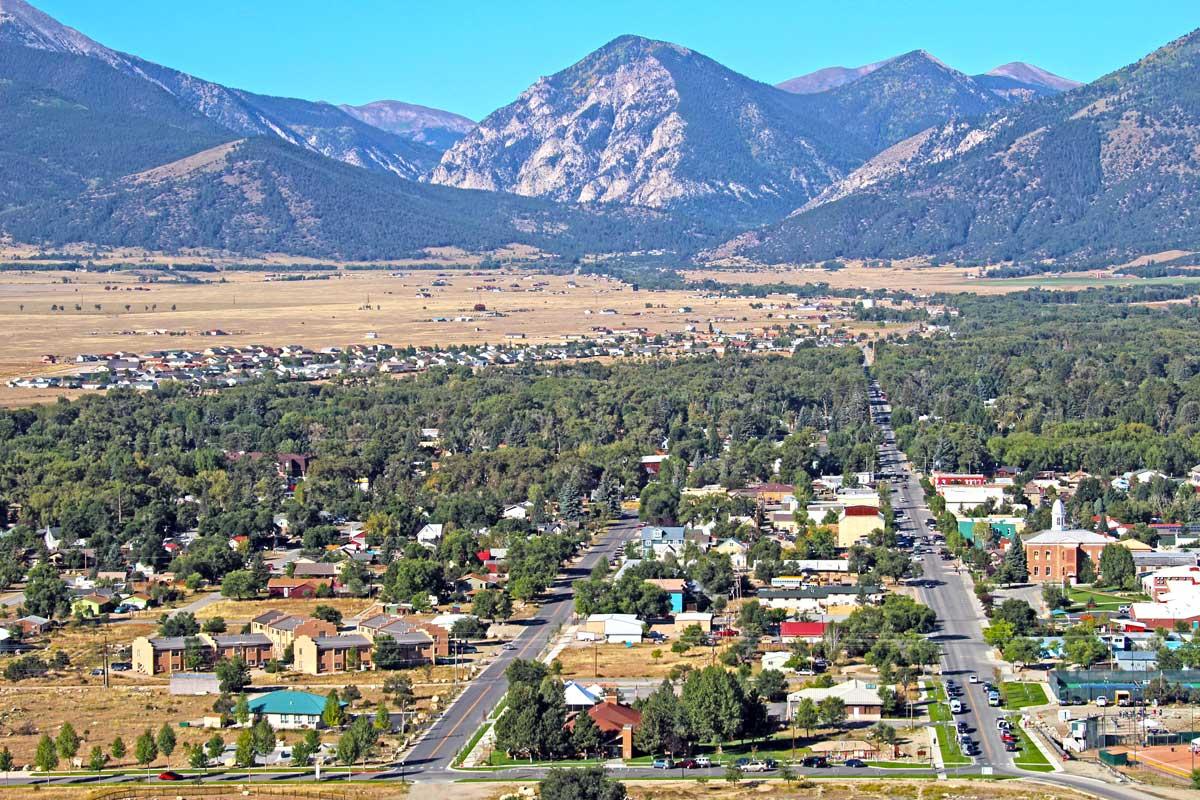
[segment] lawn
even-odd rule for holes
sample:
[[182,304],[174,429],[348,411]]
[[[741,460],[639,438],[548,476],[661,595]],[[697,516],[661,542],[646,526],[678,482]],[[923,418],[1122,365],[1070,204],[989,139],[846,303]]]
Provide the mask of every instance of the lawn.
[[1103,591],[1087,587],[1083,588],[1071,587],[1068,591],[1068,596],[1072,603],[1085,608],[1091,601],[1097,609],[1115,610],[1117,607],[1148,599],[1144,594],[1136,592]]
[[952,722],[953,716],[946,702],[946,696],[944,688],[942,684],[938,683],[929,687],[928,692],[930,699],[927,709],[929,720],[934,723]]
[[1013,729],[1017,737],[1020,751],[1015,757],[1014,764],[1019,768],[1031,771],[1044,772],[1052,772],[1054,768],[1041,750],[1032,740],[1029,735],[1019,724],[1019,718],[1011,716],[1010,720],[1013,724]]
[[1044,686],[1039,683],[1006,682],[1001,685],[1001,692],[1004,699],[1004,709],[1009,710],[1018,710],[1032,706],[1045,705],[1048,701]]
[[964,756],[959,748],[953,724],[939,724],[937,728],[938,744],[944,766],[951,767],[968,765],[972,762],[969,757]]

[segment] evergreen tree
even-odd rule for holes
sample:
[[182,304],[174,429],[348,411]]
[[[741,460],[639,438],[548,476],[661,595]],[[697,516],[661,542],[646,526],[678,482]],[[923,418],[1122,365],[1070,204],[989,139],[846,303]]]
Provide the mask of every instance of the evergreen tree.
[[1081,550],[1078,565],[1076,580],[1078,584],[1094,584],[1096,580],[1096,574],[1093,562],[1089,555]]
[[997,572],[996,578],[997,582],[1008,585],[1028,582],[1029,576],[1025,551],[1018,538],[1009,547]]
[[571,737],[572,746],[575,752],[586,758],[599,752],[602,742],[601,732],[591,716],[586,709],[577,714],[574,719],[574,724]]
[[326,698],[325,705],[322,712],[321,718],[326,727],[335,729],[340,727],[344,724],[345,718],[344,708],[341,705],[340,698],[336,689],[330,691]]

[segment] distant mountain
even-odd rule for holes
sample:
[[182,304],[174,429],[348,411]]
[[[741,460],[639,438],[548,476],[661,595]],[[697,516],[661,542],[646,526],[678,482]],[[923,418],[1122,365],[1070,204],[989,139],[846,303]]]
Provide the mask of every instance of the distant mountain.
[[[1033,98],[1070,90],[1080,85],[1075,81],[1055,75],[1034,65],[1021,62],[1013,62],[999,66],[985,74],[972,76],[968,80],[974,82],[977,87],[995,94],[1005,101],[1023,102]],[[830,67],[793,78],[778,84],[778,88],[798,94],[817,94],[832,91],[851,84],[873,73],[894,61],[908,58],[915,54],[908,54],[854,68]]]
[[339,108],[354,117],[377,128],[421,143],[443,152],[474,128],[475,122],[463,116],[445,111],[393,100],[381,100],[358,106],[340,104]]
[[129,76],[142,79],[173,95],[182,105],[204,115],[235,135],[271,135],[328,157],[373,170],[390,172],[412,180],[434,165],[439,155],[435,149],[369,125],[330,104],[257,95],[229,88],[108,48],[62,24],[22,0],[0,0],[0,44],[16,45],[36,51],[89,57]]
[[974,260],[1048,259],[1084,264],[1173,249],[1200,250],[1200,230],[1194,222],[1200,187],[1200,34],[1199,30],[1094,83],[1003,110],[973,122],[957,122],[928,130],[881,153],[797,214],[780,223],[742,237],[723,250],[767,261],[811,261],[834,257],[892,258],[935,255]]
[[972,78],[948,67],[925,51],[917,50],[886,61],[859,79],[829,91],[810,96],[822,118],[861,141],[874,153],[932,126],[944,124],[950,120],[976,117],[1006,106],[1009,102],[977,84]]
[[1008,78],[1025,84],[1042,87],[1046,89],[1058,92],[1068,91],[1082,85],[1080,82],[1056,75],[1034,65],[1023,62],[1011,62],[995,68],[987,72],[986,76]]
[[777,88],[796,94],[814,94],[831,90],[850,83],[876,70],[886,62],[881,61],[870,64],[851,68],[836,66],[821,69],[776,84]]
[[696,52],[678,45],[623,35],[563,71],[537,81],[510,104],[490,115],[445,154],[429,178],[434,183],[472,189],[487,189],[582,203],[611,203],[697,211],[740,220],[764,220],[806,201],[871,154],[867,147],[817,116],[809,99],[749,79]]

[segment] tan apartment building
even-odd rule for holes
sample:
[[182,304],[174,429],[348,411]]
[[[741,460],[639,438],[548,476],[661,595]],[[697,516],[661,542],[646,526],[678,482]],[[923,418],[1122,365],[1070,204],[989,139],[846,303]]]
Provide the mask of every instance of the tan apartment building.
[[334,636],[298,636],[293,643],[294,669],[312,675],[337,673],[354,670],[372,669],[374,665],[372,660],[373,644],[367,637],[359,634],[342,634]]
[[321,636],[336,636],[338,631],[337,626],[325,620],[288,614],[273,609],[251,620],[251,632],[264,635],[271,641],[274,658],[283,658],[288,647],[292,645],[297,637],[306,636],[313,638]]

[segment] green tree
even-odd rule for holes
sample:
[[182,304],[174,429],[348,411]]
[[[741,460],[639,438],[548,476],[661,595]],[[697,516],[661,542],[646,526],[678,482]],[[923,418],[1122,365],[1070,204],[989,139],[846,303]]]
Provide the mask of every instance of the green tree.
[[575,769],[551,769],[539,785],[539,800],[626,800],[626,789],[624,784],[607,776],[603,767],[598,765]]
[[1001,563],[996,575],[997,582],[1008,585],[1023,583],[1027,582],[1029,577],[1025,551],[1018,537],[1008,548]]
[[1137,577],[1136,568],[1130,549],[1121,544],[1117,543],[1110,543],[1102,549],[1099,561],[1100,581],[1102,585],[1124,589],[1133,589],[1137,587]]
[[575,718],[571,738],[572,746],[575,752],[581,754],[586,758],[599,751],[602,743],[601,732],[593,719],[586,709],[578,713]]
[[207,769],[209,761],[205,748],[201,745],[197,745],[185,747],[187,759],[189,766],[194,769]]
[[110,751],[113,758],[118,760],[123,758],[126,754],[127,748],[122,738],[118,736],[112,742]]
[[251,713],[247,696],[243,693],[239,695],[233,710],[233,715],[236,722],[240,725],[244,726],[248,724],[251,718]]
[[408,712],[415,700],[415,696],[412,681],[407,675],[393,675],[384,680],[383,691],[385,697],[390,697],[394,706],[400,714],[401,733],[405,733]]
[[232,694],[242,692],[250,683],[250,671],[248,666],[241,656],[234,656],[233,658],[223,659],[216,664],[215,673],[219,683],[219,688],[222,693]]
[[831,696],[821,699],[817,706],[818,714],[820,719],[823,724],[829,727],[839,727],[845,722],[847,714],[844,701],[840,698]]
[[251,767],[255,764],[255,759],[256,755],[254,743],[254,736],[251,729],[245,729],[240,732],[236,743],[235,758],[235,764],[240,767],[246,768]]
[[685,713],[670,681],[664,680],[646,699],[641,708],[642,722],[634,732],[634,744],[640,751],[648,753],[665,753],[672,756],[685,750],[690,736]]
[[253,573],[248,570],[234,570],[225,575],[221,583],[221,596],[238,600],[250,599],[258,594],[257,582]]
[[1041,647],[1039,641],[1026,637],[1015,637],[1003,645],[1002,653],[1005,660],[1013,664],[1018,670],[1027,665],[1037,663],[1041,656]]
[[335,729],[341,727],[345,721],[345,714],[337,690],[335,689],[328,693],[321,716],[322,722],[329,728]]
[[687,715],[690,728],[700,740],[716,742],[718,746],[739,737],[743,731],[743,721],[747,713],[747,698],[740,684],[734,676],[721,667],[709,666],[689,674],[684,683],[681,695],[681,704]]
[[991,625],[983,630],[984,640],[993,647],[1001,647],[1013,638],[1014,632],[1012,624],[1003,620],[993,621]]
[[88,763],[89,767],[92,771],[99,772],[103,770],[107,764],[109,759],[102,746],[98,744],[93,746],[90,752]]
[[386,703],[381,701],[377,706],[373,724],[376,730],[382,732],[389,732],[391,729],[391,716],[390,711]]
[[14,765],[14,760],[11,752],[7,746],[2,747],[4,748],[0,748],[0,772],[5,773],[13,771]]
[[1097,578],[1094,565],[1089,555],[1081,550],[1078,563],[1076,581],[1081,584],[1094,584]]
[[218,733],[214,733],[205,743],[205,751],[210,760],[216,760],[224,751],[224,740]]
[[34,763],[38,770],[45,772],[50,772],[56,768],[59,762],[59,756],[57,751],[57,747],[53,739],[47,734],[43,734],[38,743],[36,749]]
[[24,605],[27,613],[42,616],[47,618],[64,617],[70,614],[72,596],[60,577],[56,568],[47,562],[39,562],[30,570],[24,594]]
[[56,740],[56,745],[59,755],[64,759],[69,760],[75,757],[79,750],[81,742],[80,738],[73,727],[70,722],[64,722],[60,730]]
[[772,669],[764,669],[755,678],[755,687],[760,697],[772,702],[780,700],[787,693],[787,679],[782,672]]
[[168,723],[164,722],[157,733],[156,740],[156,744],[159,751],[167,761],[169,766],[171,756],[176,748],[177,741],[175,732]]
[[135,742],[134,756],[137,763],[144,768],[148,768],[149,764],[153,762],[158,756],[158,750],[154,736],[148,728],[143,733],[139,735]]
[[804,729],[807,737],[811,737],[812,730],[820,724],[820,714],[815,701],[807,697],[800,699],[794,711],[793,719],[796,725]]

